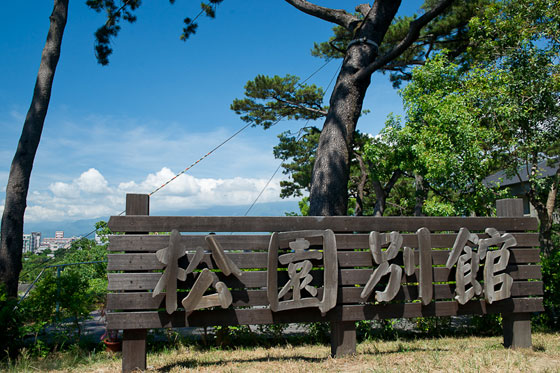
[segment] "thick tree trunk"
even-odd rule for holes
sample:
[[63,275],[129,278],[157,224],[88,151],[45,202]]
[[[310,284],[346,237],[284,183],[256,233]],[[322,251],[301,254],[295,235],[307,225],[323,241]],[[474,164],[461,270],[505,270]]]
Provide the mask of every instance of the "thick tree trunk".
[[6,189],[6,197],[1,226],[0,269],[0,284],[5,285],[9,296],[17,296],[17,291],[19,274],[21,269],[21,260],[23,245],[23,223],[30,178],[34,160],[39,143],[50,99],[52,84],[60,54],[62,39],[66,23],[69,0],[55,0],[53,11],[50,17],[50,25],[45,46],[42,53],[41,61],[31,104],[24,123],[23,129],[14,158],[11,165],[9,177]]
[[[370,84],[372,73],[363,74],[364,70],[373,63],[378,55],[378,48],[366,42],[358,42],[349,46],[330,100],[330,107],[320,137],[312,177],[309,214],[326,216],[337,215],[346,215],[348,199],[347,186],[349,178],[350,158],[354,133],[361,112],[365,94]],[[400,1],[376,1],[370,14],[358,28],[354,40],[364,38],[380,45],[400,5]]]

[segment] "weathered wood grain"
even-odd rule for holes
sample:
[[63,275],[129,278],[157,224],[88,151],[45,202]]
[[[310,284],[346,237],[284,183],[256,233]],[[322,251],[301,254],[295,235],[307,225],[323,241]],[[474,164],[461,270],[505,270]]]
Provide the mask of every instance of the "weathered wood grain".
[[[129,254],[108,254],[108,271],[118,271],[125,270],[130,271],[159,270],[163,269],[164,265],[158,261],[154,253],[131,253]],[[257,269],[264,269],[267,265],[267,252],[231,253],[225,253],[239,268],[246,269],[252,268]],[[341,268],[356,267],[371,267],[373,264],[372,257],[369,251],[338,251],[337,255],[338,259],[338,265]],[[540,261],[539,256],[539,249],[515,249],[510,249],[510,265],[515,264],[536,263]],[[445,264],[447,259],[450,254],[450,250],[432,250],[431,253],[433,259],[434,265],[440,265]],[[200,268],[218,269],[210,254],[206,252],[200,262]],[[403,265],[403,254],[401,251],[396,258],[390,261],[393,264]],[[414,263],[418,262],[419,255],[418,250],[413,250]],[[187,262],[191,263],[195,254],[191,253],[187,255]]]
[[209,311],[203,310],[195,311],[185,320],[185,313],[179,311],[169,315],[165,312],[146,311],[140,312],[111,312],[107,314],[107,328],[115,329],[162,328],[192,326],[242,325],[268,324],[298,320],[298,322],[331,321],[347,321],[370,320],[388,318],[403,318],[437,316],[448,316],[468,314],[475,314],[498,313],[508,310],[516,313],[537,312],[543,311],[542,298],[511,298],[488,305],[483,301],[472,301],[462,306],[453,301],[433,302],[426,306],[419,303],[391,304],[383,305],[359,305],[337,306],[322,317],[319,310],[315,308],[291,310],[274,312],[266,308],[216,310]]
[[[154,252],[166,246],[168,235],[134,235],[113,235],[109,237],[108,251],[116,251]],[[270,234],[262,235],[218,234],[213,237],[226,250],[267,250],[270,238]],[[343,234],[337,233],[336,238],[338,250],[355,249],[369,249],[368,234]],[[432,248],[451,248],[456,238],[456,234],[442,233],[431,233]],[[181,236],[181,244],[189,250],[193,251],[200,247],[206,248],[205,235],[186,234]],[[518,242],[517,248],[524,248],[539,247],[538,233],[519,233],[512,233]],[[418,248],[418,241],[415,234],[402,234],[403,240],[403,246]],[[320,244],[321,238],[311,238],[309,242],[313,245]],[[486,234],[480,233],[479,238],[487,238]],[[287,246],[286,242],[279,245]]]
[[[146,292],[134,292],[130,293],[111,293],[107,294],[107,308],[110,310],[152,310],[159,309],[164,307],[164,293],[152,298],[152,293]],[[267,290],[237,290],[231,291],[233,307],[262,306],[268,306]],[[543,283],[540,281],[515,281],[512,286],[511,293],[512,297],[543,296]],[[365,301],[360,297],[363,287],[339,287],[337,297],[338,304],[356,304],[366,302],[374,302],[373,295]],[[413,285],[402,285],[395,297],[394,301],[412,301],[418,299],[418,287]],[[450,301],[454,296],[454,285],[446,284],[434,284],[434,299],[439,300],[445,299]],[[180,291],[177,296],[178,302],[189,294],[189,293]],[[322,297],[323,288],[318,288],[318,296]]]
[[[129,290],[153,290],[162,273],[108,273],[108,290],[112,291]],[[266,286],[266,271],[244,271],[242,279],[225,276],[221,273],[217,273],[219,280],[225,283],[228,287],[237,289],[258,288]],[[340,269],[339,286],[354,285],[364,285],[368,280],[372,272],[372,269]],[[508,273],[514,280],[541,279],[542,277],[540,266],[532,265],[513,265],[507,267],[505,273]],[[434,282],[453,282],[455,278],[455,273],[454,269],[450,270],[444,267],[433,267],[434,278]],[[310,271],[315,280],[311,283],[314,287],[323,285],[323,276],[322,271]],[[418,268],[413,276],[403,276],[402,282],[409,283],[413,283],[418,282]],[[191,288],[194,282],[192,276],[188,276],[187,281],[178,283],[178,288]],[[283,282],[288,282],[288,274],[284,271],[278,271],[278,279]],[[479,271],[479,276],[482,276],[481,271]]]
[[174,229],[184,232],[268,232],[295,231],[305,229],[329,229],[339,232],[357,232],[386,231],[413,232],[424,226],[431,231],[458,231],[462,226],[472,230],[483,230],[488,227],[493,227],[499,230],[507,230],[508,232],[534,230],[538,229],[537,219],[528,217],[503,218],[483,217],[349,217],[345,216],[313,217],[309,216],[301,217],[226,217],[190,216],[186,217],[166,216],[111,216],[108,225],[113,232],[169,232]]

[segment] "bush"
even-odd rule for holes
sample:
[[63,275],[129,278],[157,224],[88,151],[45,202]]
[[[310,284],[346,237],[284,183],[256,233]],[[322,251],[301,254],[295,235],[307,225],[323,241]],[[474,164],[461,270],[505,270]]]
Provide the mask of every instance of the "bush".
[[14,357],[18,350],[23,344],[24,333],[21,327],[23,320],[21,309],[17,308],[17,298],[12,298],[8,297],[4,286],[0,286],[0,357],[4,357],[7,353],[10,357]]
[[560,251],[558,243],[558,235],[556,235],[555,250],[548,256],[542,255],[542,268],[544,291],[544,304],[545,312],[539,316],[541,326],[556,330],[560,329]]
[[70,269],[68,269],[62,272],[60,276],[56,276],[51,272],[45,272],[42,279],[38,282],[36,287],[25,301],[31,319],[27,320],[29,322],[40,322],[49,324],[66,320],[70,320],[78,335],[81,335],[80,321],[88,317],[90,312],[95,308],[96,300],[87,280],[81,273]]

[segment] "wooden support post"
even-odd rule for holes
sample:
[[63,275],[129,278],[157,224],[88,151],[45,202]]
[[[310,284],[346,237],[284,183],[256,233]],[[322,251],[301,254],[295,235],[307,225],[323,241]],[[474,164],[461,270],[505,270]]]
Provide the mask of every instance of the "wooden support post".
[[354,321],[340,321],[336,322],[331,322],[331,357],[341,357],[354,354],[356,353],[356,327]]
[[529,348],[532,346],[531,333],[531,313],[510,313],[508,314],[502,314],[503,331],[504,339],[504,347],[509,348]]
[[133,372],[138,370],[142,371],[146,371],[146,343],[147,329],[130,329],[123,331],[122,360],[122,369],[123,373]]
[[[142,371],[146,370],[146,343],[147,329],[130,329],[123,331],[122,360],[122,369],[123,373],[133,372],[138,370]],[[149,195],[143,194],[126,194],[126,215],[149,215]]]
[[[531,313],[502,313],[504,347],[509,348],[528,348],[532,346],[531,333]],[[497,216],[504,217],[514,217],[523,216],[523,199],[502,199],[497,201],[496,202],[496,206]]]
[[126,194],[126,215],[149,215],[149,195],[145,194]]

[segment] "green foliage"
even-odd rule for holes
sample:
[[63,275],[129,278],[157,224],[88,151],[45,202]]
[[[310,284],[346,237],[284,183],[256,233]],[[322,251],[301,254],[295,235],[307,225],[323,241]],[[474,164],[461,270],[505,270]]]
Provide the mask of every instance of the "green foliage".
[[50,324],[55,322],[59,322],[66,319],[70,319],[78,334],[81,334],[79,322],[88,317],[90,312],[95,308],[96,300],[94,296],[93,291],[89,288],[87,279],[77,271],[71,269],[67,269],[58,276],[51,271],[45,272],[41,280],[37,283],[36,288],[25,301],[30,317],[34,320]]
[[416,319],[416,328],[420,331],[426,334],[431,335],[444,335],[451,330],[451,317],[420,317]]
[[235,99],[230,108],[241,116],[242,121],[255,125],[261,125],[266,129],[283,119],[306,120],[313,120],[326,116],[326,108],[322,104],[324,93],[322,89],[314,85],[299,83],[300,78],[292,75],[270,77],[263,75],[257,75],[254,80],[248,82],[245,86],[245,99]]
[[23,344],[23,338],[24,336],[22,328],[23,320],[23,315],[20,309],[16,308],[17,304],[17,299],[8,297],[4,284],[0,288],[0,335],[2,336],[0,339],[0,357],[4,357],[5,354],[13,357],[15,354]]
[[299,133],[295,135],[289,132],[284,132],[279,135],[279,143],[274,147],[273,151],[275,158],[282,160],[283,173],[290,176],[290,180],[283,180],[280,182],[281,190],[280,198],[286,198],[291,196],[298,197],[303,196],[303,191],[309,191],[311,184],[311,173],[315,159],[315,155],[320,135],[320,131],[315,127],[304,127]]
[[553,244],[556,249],[552,251],[549,255],[541,255],[544,290],[544,302],[545,312],[539,316],[542,326],[556,330],[560,330],[560,250],[558,249],[560,246],[560,228],[557,224],[554,228]]
[[[480,0],[472,1],[462,0],[455,2],[441,15],[422,29],[418,40],[401,55],[379,69],[383,73],[390,73],[390,78],[395,87],[399,87],[402,82],[410,79],[412,67],[423,64],[431,55],[444,49],[449,50],[460,65],[464,65],[466,61],[464,53],[471,41],[469,32],[469,20],[475,16],[479,15],[491,1],[487,0]],[[343,58],[349,43],[356,35],[340,26],[334,26],[333,35],[327,42],[315,43],[311,52],[313,56],[326,59]],[[394,48],[407,34],[410,24],[418,16],[396,17],[389,28],[379,49],[379,54],[384,55]],[[420,14],[434,7],[436,0],[426,0],[420,10]]]
[[278,343],[285,340],[284,333],[285,329],[289,326],[285,323],[275,323],[273,324],[266,324],[257,326],[258,331],[268,338],[271,338],[274,342]]
[[503,330],[502,322],[502,318],[501,314],[486,314],[484,315],[473,315],[470,320],[470,324],[469,325],[472,331],[480,335],[498,335],[502,334]]
[[[125,21],[131,23],[136,21],[136,17],[135,12],[141,4],[141,0],[128,0],[120,2],[116,0],[86,0],[86,5],[98,13],[105,12],[107,16],[105,24],[98,28],[95,34],[95,43],[94,47],[97,60],[100,65],[107,65],[109,62],[109,57],[112,53],[111,40],[117,36],[121,29],[120,22]],[[180,37],[181,40],[186,41],[191,35],[195,34],[198,27],[197,19],[202,15],[214,19],[217,6],[224,0],[207,0],[200,3],[201,10],[196,17],[192,19],[188,17],[184,19],[185,26]],[[172,5],[175,0],[168,0]]]
[[[476,103],[480,101],[479,93],[468,89],[472,81],[469,80],[470,74],[464,75],[459,65],[450,62],[445,55],[439,54],[422,67],[414,70],[412,81],[402,92],[403,99],[407,112],[407,123],[405,130],[411,144],[416,172],[424,176],[425,181],[446,200],[454,202],[452,206],[443,208],[444,214],[454,213],[467,214],[472,210],[480,215],[487,215],[491,212],[496,198],[495,191],[482,183],[482,180],[499,167],[495,151],[499,138],[496,134],[496,129],[487,127],[480,123],[480,119],[485,113]],[[439,211],[443,206],[440,201],[432,199],[432,204],[428,206],[427,213]],[[486,76],[486,80],[492,80],[492,76]]]
[[314,322],[306,324],[307,331],[307,335],[312,342],[313,343],[328,343],[330,339],[330,326],[329,322]]
[[238,326],[218,326],[214,328],[215,336],[215,342],[218,347],[223,348],[234,348],[240,344],[247,345],[251,345],[256,342],[255,335],[251,329],[248,325],[240,325]]

